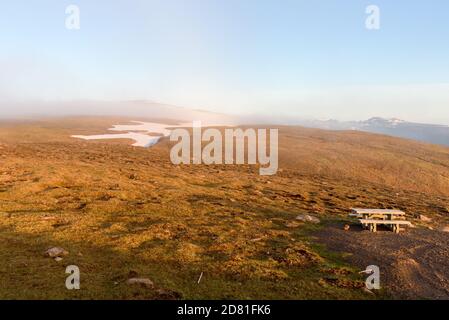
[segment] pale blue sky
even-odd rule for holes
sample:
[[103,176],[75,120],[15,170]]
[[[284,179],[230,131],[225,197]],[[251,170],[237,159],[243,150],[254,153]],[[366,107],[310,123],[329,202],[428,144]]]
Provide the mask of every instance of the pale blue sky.
[[[44,99],[49,100],[96,99],[109,100],[147,99],[222,112],[277,114],[305,117],[360,119],[372,116],[400,117],[408,120],[449,123],[449,2],[445,0],[414,1],[408,0],[323,0],[319,1],[283,0],[70,0],[15,0],[1,3],[0,11],[0,100]],[[65,7],[70,4],[78,5],[81,11],[81,29],[73,32],[65,28]],[[366,7],[371,4],[379,6],[381,13],[380,31],[370,31],[365,28]]]

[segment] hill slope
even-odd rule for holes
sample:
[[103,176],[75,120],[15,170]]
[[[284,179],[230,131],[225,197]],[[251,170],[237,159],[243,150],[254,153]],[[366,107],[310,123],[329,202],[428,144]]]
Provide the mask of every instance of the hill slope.
[[[311,129],[280,127],[280,173],[270,177],[259,176],[257,168],[250,166],[173,166],[169,160],[170,143],[166,140],[150,149],[131,147],[128,141],[84,141],[70,138],[71,134],[103,133],[112,124],[130,119],[104,118],[67,118],[26,122],[4,123],[0,125],[0,213],[0,262],[1,298],[103,298],[126,299],[213,298],[269,298],[286,299],[331,298],[368,299],[373,297],[363,292],[363,277],[341,257],[316,244],[311,236],[313,232],[329,224],[345,222],[349,207],[393,207],[405,210],[412,221],[419,226],[436,228],[448,222],[449,185],[448,180],[449,149],[405,140],[358,132],[334,132]],[[65,290],[65,265],[78,264],[82,273],[82,291]],[[70,253],[58,263],[43,255],[44,250],[55,246],[64,247]],[[134,287],[126,284],[126,279],[134,276],[149,277],[156,285],[152,288]],[[298,214],[311,214],[321,218],[321,225],[310,225],[295,220]],[[415,218],[419,213],[432,217],[430,223]],[[203,272],[201,284],[196,283]]]

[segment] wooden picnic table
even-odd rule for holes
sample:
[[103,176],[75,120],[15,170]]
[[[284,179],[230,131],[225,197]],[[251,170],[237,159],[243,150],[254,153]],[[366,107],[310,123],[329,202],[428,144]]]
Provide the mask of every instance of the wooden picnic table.
[[392,209],[368,209],[352,208],[351,211],[353,212],[349,215],[355,217],[356,217],[364,219],[380,219],[384,220],[403,219],[406,213],[400,210]]
[[382,224],[392,229],[394,233],[399,233],[401,225],[411,225],[411,223],[405,220],[405,212],[400,210],[390,209],[370,209],[352,208],[349,216],[353,217],[357,217],[364,228],[368,228],[372,232],[377,232],[377,224]]

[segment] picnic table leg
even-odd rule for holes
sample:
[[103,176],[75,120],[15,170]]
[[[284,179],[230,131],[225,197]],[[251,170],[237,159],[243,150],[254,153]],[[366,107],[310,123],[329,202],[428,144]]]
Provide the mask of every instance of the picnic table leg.
[[393,227],[393,229],[394,233],[399,234],[400,230],[400,226],[398,224],[394,224]]

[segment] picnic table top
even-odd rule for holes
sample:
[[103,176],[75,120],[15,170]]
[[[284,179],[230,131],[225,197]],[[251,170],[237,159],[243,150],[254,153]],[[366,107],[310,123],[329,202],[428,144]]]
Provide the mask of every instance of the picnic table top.
[[369,209],[355,208],[351,208],[352,212],[358,214],[369,214],[388,215],[405,215],[405,212],[401,211],[402,210],[388,209]]

